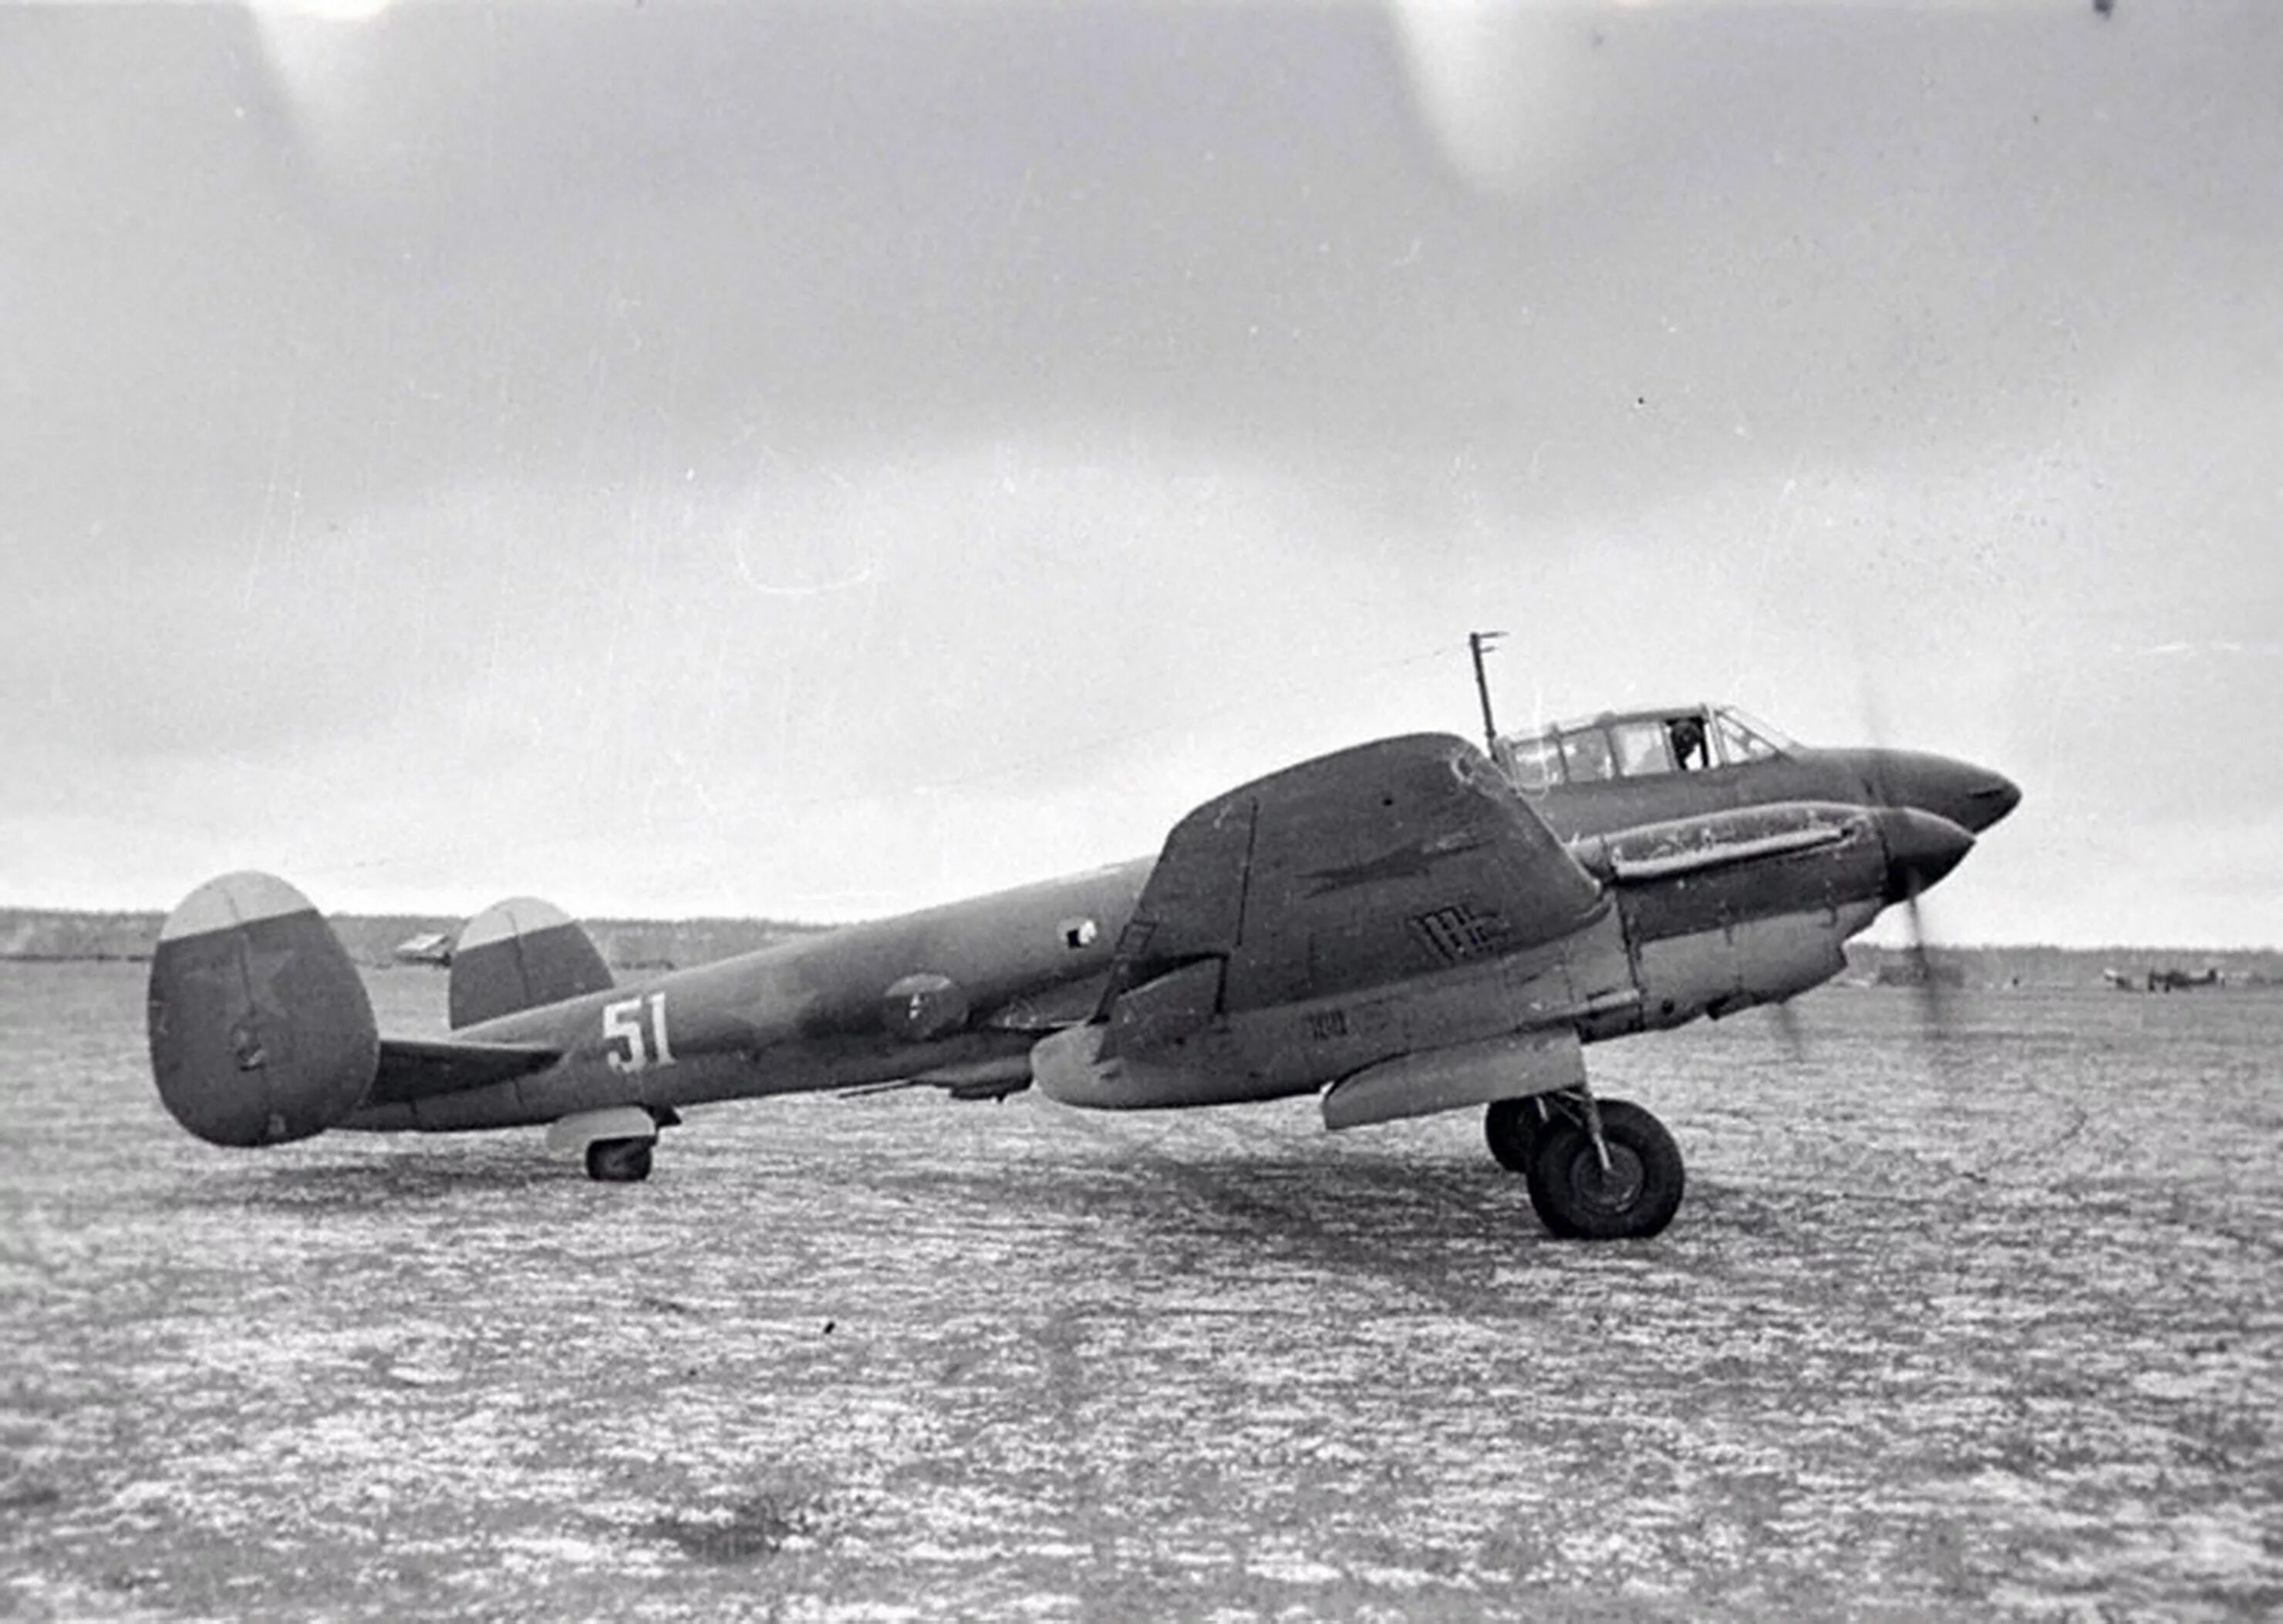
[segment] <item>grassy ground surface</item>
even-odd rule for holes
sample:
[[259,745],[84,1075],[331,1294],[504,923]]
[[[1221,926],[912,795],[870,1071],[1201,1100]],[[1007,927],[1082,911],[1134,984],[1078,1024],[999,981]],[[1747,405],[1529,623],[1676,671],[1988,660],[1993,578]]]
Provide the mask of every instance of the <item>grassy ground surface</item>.
[[[2283,1591],[2283,996],[1962,995],[1953,1037],[1925,1041],[1907,992],[1828,990],[1803,1001],[1804,1055],[1756,1018],[1593,1051],[1603,1088],[1657,1109],[1690,1157],[1691,1193],[1666,1237],[1600,1247],[1547,1239],[1465,1115],[1329,1138],[1307,1103],[1167,1116],[1085,1116],[1032,1100],[967,1107],[914,1095],[724,1106],[668,1134],[648,1185],[597,1187],[524,1133],[409,1141],[332,1136],[270,1153],[226,1153],[190,1141],[160,1111],[142,1055],[139,967],[0,965],[0,1614],[73,1617],[1469,1616],[1485,1612],[1594,1619],[2272,1616]],[[372,977],[386,1027],[433,1030],[442,979],[408,970]]]

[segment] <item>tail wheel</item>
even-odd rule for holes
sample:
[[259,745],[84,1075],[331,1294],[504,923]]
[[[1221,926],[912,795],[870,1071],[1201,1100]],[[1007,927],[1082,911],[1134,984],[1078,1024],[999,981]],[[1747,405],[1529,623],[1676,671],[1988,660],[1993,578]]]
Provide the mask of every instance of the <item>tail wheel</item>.
[[1594,1239],[1643,1239],[1660,1233],[1674,1216],[1686,1186],[1683,1162],[1676,1143],[1660,1122],[1644,1108],[1621,1100],[1597,1102],[1609,1162],[1605,1169],[1586,1128],[1564,1115],[1547,1123],[1539,1134],[1526,1172],[1531,1203],[1547,1229],[1558,1237]]
[[1528,1174],[1531,1154],[1546,1125],[1540,1115],[1541,1107],[1537,1098],[1499,1100],[1488,1105],[1484,1121],[1485,1138],[1491,1153],[1500,1166],[1511,1172]]
[[585,1159],[588,1177],[599,1182],[640,1182],[647,1179],[651,1171],[653,1139],[645,1138],[596,1139],[586,1147]]

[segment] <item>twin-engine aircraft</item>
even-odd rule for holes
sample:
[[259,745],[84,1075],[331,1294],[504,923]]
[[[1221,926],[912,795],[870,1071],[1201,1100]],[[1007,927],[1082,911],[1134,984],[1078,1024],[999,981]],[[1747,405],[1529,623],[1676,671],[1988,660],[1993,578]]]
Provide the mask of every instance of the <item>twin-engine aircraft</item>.
[[1653,1236],[1670,1222],[1684,1191],[1681,1154],[1648,1111],[1591,1091],[1581,1045],[1793,997],[1843,968],[1842,943],[1944,875],[2019,796],[1998,775],[1936,757],[1804,750],[1724,708],[1687,707],[1567,724],[1532,740],[1497,741],[1498,761],[1453,735],[1398,736],[1307,761],[1233,789],[1181,819],[1156,858],[790,942],[620,986],[583,930],[557,909],[526,898],[495,905],[465,925],[450,964],[448,1038],[381,1037],[356,967],[308,900],[281,879],[243,872],[200,886],[166,921],[151,970],[148,1034],[160,1097],[183,1127],[222,1146],[279,1145],[330,1130],[450,1131],[537,1124],[603,1182],[646,1178],[657,1138],[685,1106],[734,1098],[911,1082],[980,1098],[1032,1088],[1064,1105],[1117,1109],[1208,1106],[1317,1092],[1332,1130],[1480,1106],[1496,1160],[1524,1176],[1534,1209],[1555,1236],[1596,1239]]

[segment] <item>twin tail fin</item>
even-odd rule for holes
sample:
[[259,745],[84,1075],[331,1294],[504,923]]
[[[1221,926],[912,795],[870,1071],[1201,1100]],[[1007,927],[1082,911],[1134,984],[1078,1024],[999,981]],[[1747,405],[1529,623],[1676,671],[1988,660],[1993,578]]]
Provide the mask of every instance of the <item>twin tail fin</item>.
[[219,877],[194,890],[164,922],[153,955],[147,998],[148,1038],[154,1076],[162,1103],[186,1130],[212,1144],[236,1146],[277,1144],[311,1137],[345,1118],[365,1099],[378,1068],[380,1045],[366,988],[339,938],[300,891],[273,875],[243,871]]
[[449,1025],[456,1030],[501,1016],[612,988],[615,979],[586,930],[553,905],[534,897],[517,897],[497,903],[471,918],[459,933],[451,959],[448,999]]
[[[531,1044],[380,1037],[363,980],[339,938],[303,894],[279,877],[249,870],[221,876],[194,890],[164,921],[152,962],[146,1010],[150,1055],[158,1092],[167,1110],[194,1136],[219,1146],[249,1147],[302,1140],[341,1123],[362,1107],[399,1105],[489,1085],[546,1068],[561,1057],[552,1047]],[[448,988],[455,1028],[613,985],[612,978],[588,936],[554,907],[518,898],[479,913],[463,932]]]

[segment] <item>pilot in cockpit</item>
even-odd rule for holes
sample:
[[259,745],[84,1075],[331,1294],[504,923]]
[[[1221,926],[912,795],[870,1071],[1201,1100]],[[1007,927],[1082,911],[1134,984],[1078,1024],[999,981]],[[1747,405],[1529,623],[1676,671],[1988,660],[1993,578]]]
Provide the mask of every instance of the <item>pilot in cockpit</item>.
[[1676,770],[1703,769],[1710,765],[1705,727],[1702,717],[1691,714],[1671,719],[1666,725]]

